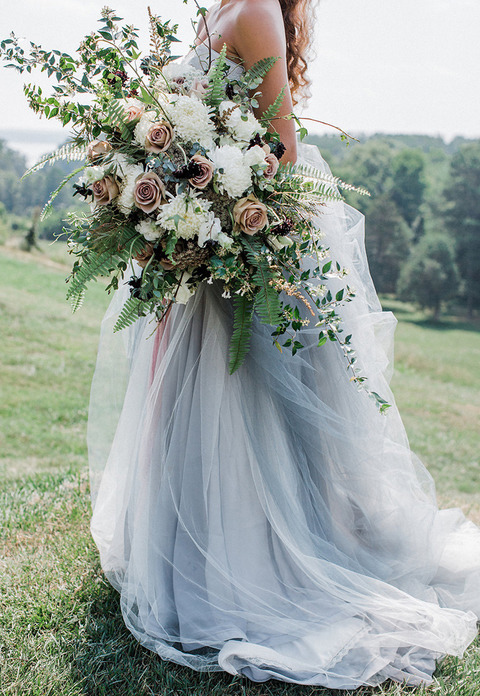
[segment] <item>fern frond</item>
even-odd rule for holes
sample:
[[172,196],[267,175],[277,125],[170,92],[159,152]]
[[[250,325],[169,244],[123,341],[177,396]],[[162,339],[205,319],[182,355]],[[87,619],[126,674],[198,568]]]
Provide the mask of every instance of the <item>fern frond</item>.
[[52,208],[52,204],[54,200],[61,190],[68,182],[71,179],[85,168],[85,164],[81,167],[76,169],[65,177],[56,189],[51,193],[49,198],[47,202],[41,212],[40,216],[40,220],[44,220]]
[[253,275],[253,279],[258,287],[255,297],[254,307],[262,323],[276,326],[282,321],[282,310],[278,292],[275,289],[271,284],[274,277],[267,261],[263,256],[259,248],[259,243],[245,238],[241,241],[246,249],[247,256],[249,261],[256,269]]
[[71,143],[63,146],[48,154],[43,156],[40,160],[27,170],[22,176],[20,180],[22,180],[29,175],[38,171],[48,164],[52,165],[59,160],[72,161],[83,159],[86,155],[86,148],[82,146],[78,146]]
[[142,317],[141,311],[143,303],[140,299],[133,297],[129,297],[126,301],[114,326],[113,331],[116,332],[126,328],[134,323],[141,315]]
[[225,98],[224,70],[226,63],[226,55],[227,47],[225,43],[220,52],[218,57],[213,64],[209,72],[209,87],[205,99],[206,104],[210,106],[218,106]]
[[72,283],[67,292],[67,299],[69,299],[85,289],[87,283],[98,276],[108,276],[112,269],[114,262],[111,252],[106,252],[102,254],[97,254],[91,253],[83,257],[81,263],[73,269],[71,274],[67,280]]
[[71,305],[72,313],[75,313],[83,304],[85,296],[85,288],[81,288],[78,292],[74,293],[71,297]]
[[125,108],[123,103],[119,100],[114,100],[107,107],[105,115],[104,122],[112,127],[121,127],[125,123],[126,119]]
[[233,300],[234,313],[233,332],[230,343],[230,352],[229,371],[231,375],[241,366],[249,349],[249,345],[252,331],[253,301],[249,298],[245,296],[240,296],[236,295]]
[[245,74],[242,79],[242,83],[245,88],[249,90],[253,89],[259,86],[270,69],[276,63],[279,58],[277,57],[269,57],[258,60]]
[[331,186],[332,188],[336,187],[355,192],[361,195],[366,195],[370,196],[370,194],[365,188],[352,185],[345,182],[338,177],[332,175],[321,171],[311,165],[298,164],[293,166],[294,172],[300,175],[305,180],[313,180],[320,181]]
[[265,111],[260,119],[260,122],[270,122],[277,114],[282,104],[285,95],[286,87],[284,86],[277,97],[274,101]]

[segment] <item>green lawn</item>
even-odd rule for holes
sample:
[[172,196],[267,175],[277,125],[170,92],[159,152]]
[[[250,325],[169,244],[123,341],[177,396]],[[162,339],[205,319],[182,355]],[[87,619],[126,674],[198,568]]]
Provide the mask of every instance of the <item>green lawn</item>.
[[[320,695],[331,693],[319,688],[293,686],[273,681],[260,685],[224,674],[203,675],[161,661],[156,655],[140,647],[122,623],[117,593],[104,580],[88,526],[90,515],[85,437],[89,387],[94,365],[99,325],[108,298],[101,285],[91,287],[84,307],[73,318],[64,297],[67,269],[63,247],[58,245],[41,254],[30,255],[0,246],[0,331],[2,336],[0,469],[2,477],[0,509],[2,550],[0,564],[0,695],[5,696],[213,696]],[[392,385],[413,446],[434,474],[442,503],[460,505],[474,519],[480,520],[478,448],[480,332],[453,320],[432,327],[407,306],[391,303],[400,321],[397,331],[396,372]],[[428,689],[415,689],[414,694],[441,694],[445,696],[476,696],[480,691],[480,650],[472,645],[464,661],[448,658],[439,670],[436,683]],[[360,689],[355,694],[407,695],[413,691],[391,683],[377,689]]]

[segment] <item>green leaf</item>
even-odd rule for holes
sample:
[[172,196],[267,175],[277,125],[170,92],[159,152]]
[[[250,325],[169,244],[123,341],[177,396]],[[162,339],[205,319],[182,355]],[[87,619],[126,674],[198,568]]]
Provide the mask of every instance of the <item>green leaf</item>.
[[71,284],[67,292],[67,299],[73,298],[80,293],[84,291],[87,282],[100,275],[109,275],[112,268],[112,255],[110,251],[100,254],[91,253],[90,255],[83,257],[82,263],[73,269],[71,274],[68,279]]
[[252,331],[251,327],[253,314],[253,301],[245,296],[237,296],[233,298],[234,315],[233,332],[230,344],[230,353],[229,371],[231,375],[238,369],[243,362],[248,351]]
[[83,159],[86,155],[86,148],[77,146],[73,144],[67,144],[52,152],[44,156],[35,164],[31,167],[22,175],[21,180],[22,180],[27,176],[43,168],[47,164],[52,164],[61,159],[68,161]]
[[327,263],[323,265],[322,270],[322,274],[326,274],[330,269],[332,264],[332,261],[328,261]]
[[250,90],[259,86],[268,72],[271,68],[279,59],[278,57],[269,57],[258,60],[244,75],[242,81],[246,89]]

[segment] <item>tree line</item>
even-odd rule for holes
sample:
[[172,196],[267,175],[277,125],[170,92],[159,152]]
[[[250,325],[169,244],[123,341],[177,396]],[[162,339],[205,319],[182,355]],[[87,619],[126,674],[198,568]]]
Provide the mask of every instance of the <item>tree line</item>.
[[[335,174],[349,183],[366,187],[372,196],[367,197],[346,191],[346,201],[366,215],[366,248],[371,273],[378,293],[392,295],[402,300],[414,301],[437,317],[448,303],[463,307],[471,318],[480,305],[480,141],[458,138],[447,144],[442,138],[416,135],[385,135],[381,134],[350,141],[348,145],[337,136],[309,136],[307,141],[318,146]],[[51,239],[61,231],[66,212],[85,205],[72,198],[72,185],[65,186],[56,199],[54,213],[37,225],[38,215],[51,193],[67,173],[78,167],[78,163],[58,162],[20,180],[27,167],[24,156],[8,147],[5,141],[0,140],[0,243],[13,233],[31,234],[34,227],[40,237]]]
[[464,307],[470,318],[480,305],[480,141],[458,138],[448,144],[437,136],[381,135],[359,137],[360,143],[351,140],[348,145],[335,136],[310,136],[308,140],[319,147],[335,175],[350,183],[366,186],[372,197],[346,192],[345,197],[348,203],[359,209],[366,216],[365,241],[371,274],[378,292],[391,294],[401,300],[414,301],[438,318],[442,308],[449,305]]

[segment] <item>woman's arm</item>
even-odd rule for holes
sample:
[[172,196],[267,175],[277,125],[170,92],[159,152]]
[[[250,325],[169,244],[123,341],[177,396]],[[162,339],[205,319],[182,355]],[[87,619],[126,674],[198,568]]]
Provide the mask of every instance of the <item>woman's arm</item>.
[[[262,114],[275,100],[283,87],[286,86],[286,92],[277,118],[291,113],[293,109],[292,100],[288,83],[288,77],[286,61],[286,42],[283,18],[278,0],[243,0],[234,28],[232,46],[243,61],[244,67],[248,70],[254,63],[263,58],[272,56],[280,57],[267,74],[259,88],[262,93],[258,100],[259,108],[255,110],[257,116]],[[297,144],[294,120],[276,119],[272,128],[278,132],[286,150],[282,158],[282,163],[295,162],[297,157]]]

